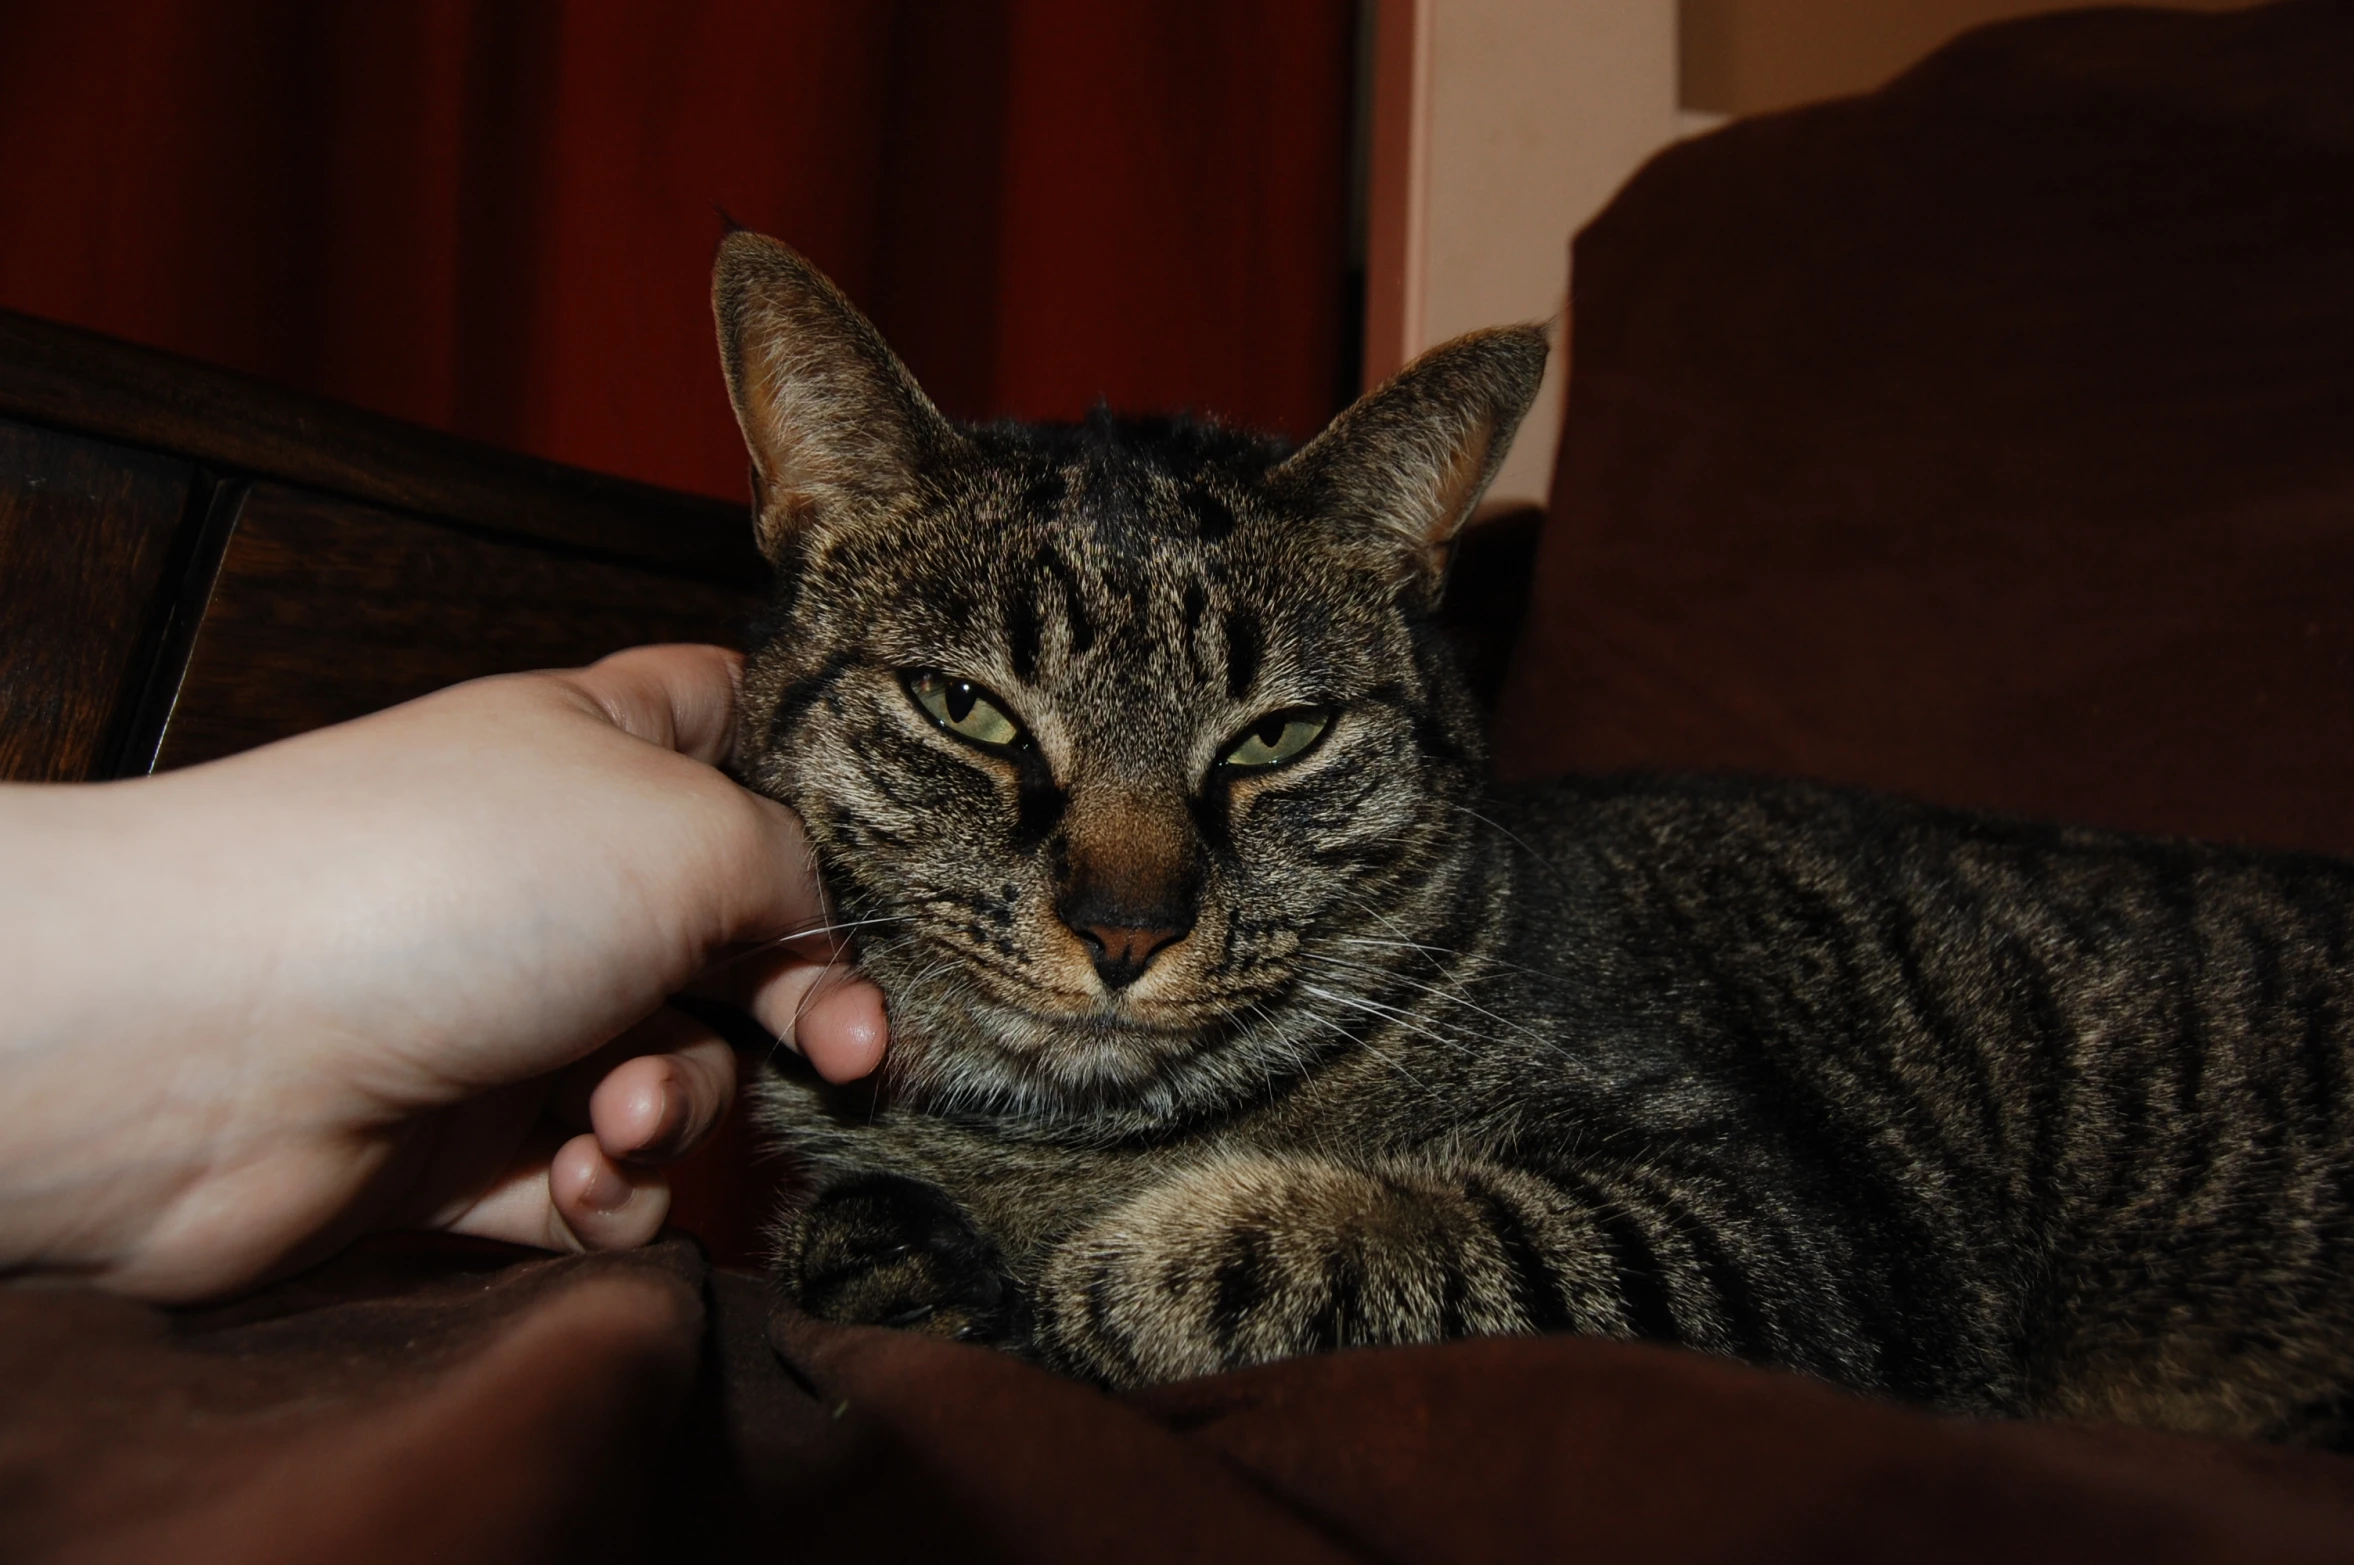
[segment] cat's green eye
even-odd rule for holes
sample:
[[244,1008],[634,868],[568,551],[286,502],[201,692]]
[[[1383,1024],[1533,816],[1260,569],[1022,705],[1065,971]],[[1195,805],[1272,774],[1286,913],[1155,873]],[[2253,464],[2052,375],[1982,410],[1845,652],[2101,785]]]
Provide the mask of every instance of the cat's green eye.
[[1220,764],[1239,769],[1262,769],[1283,764],[1299,756],[1321,736],[1331,721],[1331,713],[1322,709],[1294,708],[1265,715],[1228,748]]
[[976,744],[996,748],[1012,748],[1027,742],[1023,729],[1003,708],[997,698],[983,687],[929,669],[908,674],[905,686],[921,710],[947,731]]

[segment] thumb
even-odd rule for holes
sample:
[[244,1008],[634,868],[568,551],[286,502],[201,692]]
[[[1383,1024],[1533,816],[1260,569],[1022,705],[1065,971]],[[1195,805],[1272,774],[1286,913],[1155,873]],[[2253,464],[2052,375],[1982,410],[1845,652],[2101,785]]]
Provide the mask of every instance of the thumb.
[[714,766],[732,755],[742,668],[741,654],[713,645],[646,646],[614,653],[587,668],[556,675],[623,732]]

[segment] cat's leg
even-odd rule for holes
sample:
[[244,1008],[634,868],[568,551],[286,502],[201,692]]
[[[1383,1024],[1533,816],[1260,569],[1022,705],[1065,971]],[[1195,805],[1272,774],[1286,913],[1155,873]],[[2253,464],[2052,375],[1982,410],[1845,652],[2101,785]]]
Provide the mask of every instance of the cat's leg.
[[890,1174],[864,1174],[827,1186],[788,1230],[776,1277],[781,1289],[803,1312],[829,1322],[889,1326],[1019,1350],[1028,1340],[1028,1309],[996,1246],[976,1228],[949,1195],[930,1183]]
[[1330,1348],[1569,1329],[1627,1337],[1643,1324],[1608,1256],[1609,1245],[1585,1210],[1543,1179],[1490,1165],[1354,1168],[1307,1158],[1250,1157],[1222,1160],[1153,1187],[1056,1247],[1039,1291],[1040,1346],[1063,1368],[1115,1386],[1142,1385]]

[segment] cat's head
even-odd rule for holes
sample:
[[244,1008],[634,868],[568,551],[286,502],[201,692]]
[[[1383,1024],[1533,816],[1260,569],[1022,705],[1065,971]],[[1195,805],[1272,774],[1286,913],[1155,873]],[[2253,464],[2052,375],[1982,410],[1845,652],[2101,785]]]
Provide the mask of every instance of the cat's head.
[[713,297],[727,382],[752,456],[758,540],[780,575],[769,633],[747,664],[743,764],[748,779],[802,814],[865,965],[891,998],[894,1081],[934,1102],[1051,1114],[1120,1110],[1157,1116],[1251,1095],[1363,1031],[1365,1003],[1459,893],[1481,753],[1475,717],[1428,622],[1453,538],[1494,473],[1539,381],[1546,349],[1539,328],[1486,331],[1434,349],[1298,450],[1196,421],[1093,418],[1078,426],[960,427],[940,416],[865,319],[807,262],[777,241],[737,231],[720,248]]

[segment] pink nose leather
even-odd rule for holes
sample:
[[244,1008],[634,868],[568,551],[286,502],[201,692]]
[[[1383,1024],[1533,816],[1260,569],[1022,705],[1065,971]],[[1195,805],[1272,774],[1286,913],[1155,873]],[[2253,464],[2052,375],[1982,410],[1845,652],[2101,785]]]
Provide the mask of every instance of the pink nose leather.
[[1158,951],[1184,938],[1185,930],[1090,924],[1082,932],[1084,938],[1100,949],[1095,963],[1108,985],[1120,987],[1140,976]]

